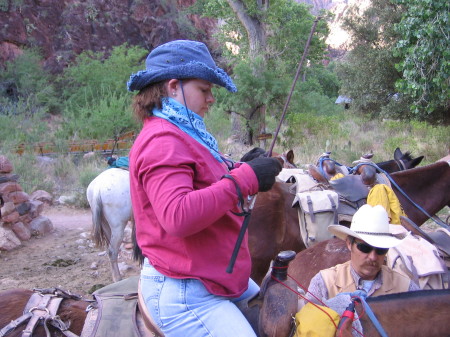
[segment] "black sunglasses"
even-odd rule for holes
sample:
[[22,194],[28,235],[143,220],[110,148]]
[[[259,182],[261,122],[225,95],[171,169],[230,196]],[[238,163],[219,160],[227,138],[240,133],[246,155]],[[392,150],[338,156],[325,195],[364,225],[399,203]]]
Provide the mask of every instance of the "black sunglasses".
[[355,243],[359,251],[360,251],[363,253],[368,254],[374,250],[375,250],[376,254],[381,256],[387,254],[389,248],[377,248],[369,245],[363,242],[356,242],[356,241],[353,237],[353,243]]

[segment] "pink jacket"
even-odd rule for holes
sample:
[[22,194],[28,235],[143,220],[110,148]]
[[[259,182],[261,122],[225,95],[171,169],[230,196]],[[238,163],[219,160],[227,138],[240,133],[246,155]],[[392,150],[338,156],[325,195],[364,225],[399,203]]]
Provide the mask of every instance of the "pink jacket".
[[[225,273],[244,218],[235,215],[230,211],[239,212],[237,192],[234,183],[229,179],[220,179],[223,175],[228,173],[224,164],[219,163],[205,147],[171,123],[158,117],[150,117],[145,123],[130,152],[130,177],[131,195],[136,226],[137,241],[144,254],[159,272],[173,278],[192,278],[199,279],[211,293],[222,296],[239,297],[247,288],[251,265],[251,261],[246,237],[243,242],[232,274]],[[229,172],[237,181],[245,198],[258,192],[258,184],[256,176],[249,165],[243,164]]]

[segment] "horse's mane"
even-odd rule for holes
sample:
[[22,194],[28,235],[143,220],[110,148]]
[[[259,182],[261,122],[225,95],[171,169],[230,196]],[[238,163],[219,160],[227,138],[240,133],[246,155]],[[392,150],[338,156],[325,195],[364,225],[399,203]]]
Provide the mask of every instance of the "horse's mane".
[[411,161],[413,159],[411,155],[410,151],[408,151],[402,155],[401,159],[404,160]]
[[437,290],[423,290],[406,292],[391,294],[372,297],[367,297],[367,303],[383,302],[384,301],[403,299],[416,299],[421,297],[438,296],[446,295],[450,295],[450,289],[441,289]]

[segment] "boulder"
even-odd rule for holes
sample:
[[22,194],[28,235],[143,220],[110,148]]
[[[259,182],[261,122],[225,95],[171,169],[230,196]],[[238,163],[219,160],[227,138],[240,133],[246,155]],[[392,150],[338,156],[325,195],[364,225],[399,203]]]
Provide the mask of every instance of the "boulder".
[[0,194],[5,195],[11,192],[22,191],[23,191],[21,186],[16,182],[12,181],[7,181],[9,182],[0,183]]
[[39,216],[35,218],[28,225],[32,235],[35,236],[39,236],[44,235],[52,231],[53,229],[53,225],[51,221],[47,217],[43,216]]
[[30,199],[28,194],[26,192],[20,191],[16,191],[18,192],[12,192],[6,195],[3,195],[3,196],[6,202],[6,200],[12,201],[15,204],[19,204],[27,201]]
[[49,205],[52,205],[53,203],[53,196],[49,193],[47,191],[41,190],[36,190],[30,195],[30,199],[32,200],[36,200],[40,201]]
[[4,206],[1,208],[1,212],[2,216],[3,217],[7,216],[12,213],[16,210],[15,207],[14,203],[9,201],[10,202],[5,202]]
[[30,200],[30,203],[31,207],[28,214],[33,218],[34,218],[40,215],[42,212],[44,208],[44,202],[37,200]]
[[5,223],[12,223],[17,222],[20,216],[18,212],[17,211],[13,211],[13,212],[7,215],[2,215],[1,221]]
[[8,158],[2,155],[0,155],[0,173],[9,173],[13,171],[13,167],[11,163]]
[[18,247],[21,245],[21,242],[10,228],[0,227],[0,250],[6,250],[8,251]]
[[31,237],[31,233],[30,229],[21,222],[15,222],[11,227],[11,228],[18,238],[22,241],[28,241]]
[[20,216],[21,216],[28,213],[30,211],[31,207],[31,203],[29,202],[23,202],[23,203],[16,205],[16,209]]

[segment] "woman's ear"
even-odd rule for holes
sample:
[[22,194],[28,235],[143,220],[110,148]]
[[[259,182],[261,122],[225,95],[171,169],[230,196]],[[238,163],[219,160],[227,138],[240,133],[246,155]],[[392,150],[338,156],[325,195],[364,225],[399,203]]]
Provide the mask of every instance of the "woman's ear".
[[167,91],[169,96],[175,97],[179,88],[179,80],[177,79],[172,79],[167,82]]

